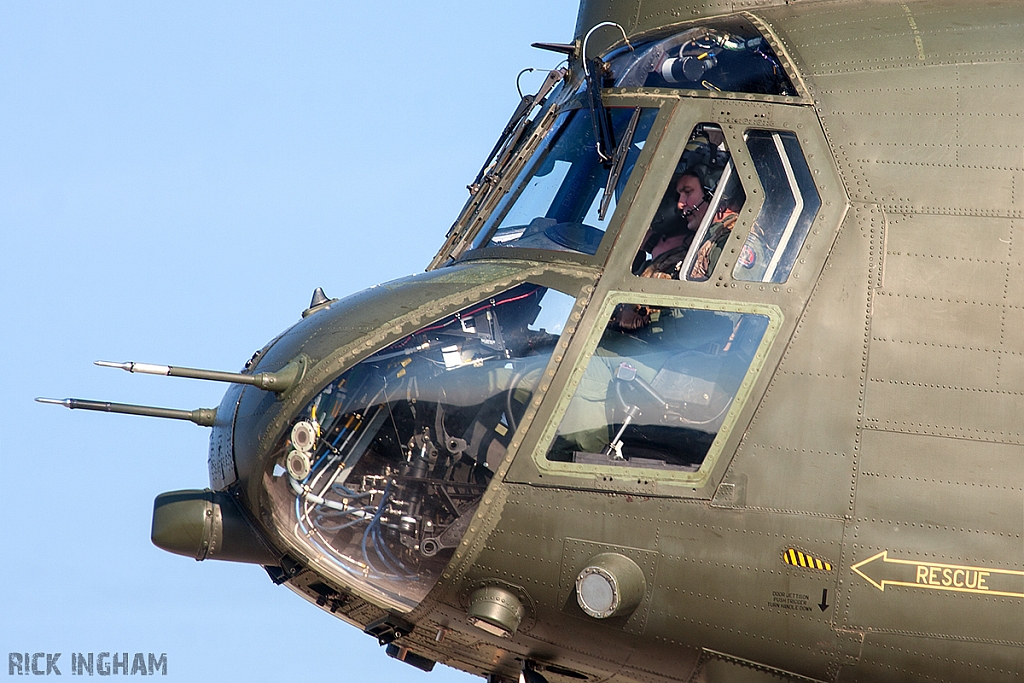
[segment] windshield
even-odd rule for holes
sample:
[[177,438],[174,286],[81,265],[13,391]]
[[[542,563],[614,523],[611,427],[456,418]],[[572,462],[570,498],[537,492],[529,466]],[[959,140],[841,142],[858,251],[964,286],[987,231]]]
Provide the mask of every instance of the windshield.
[[594,254],[611,220],[615,207],[647,138],[657,113],[655,108],[610,107],[597,112],[600,117],[606,111],[610,119],[616,154],[614,159],[603,159],[598,153],[595,137],[594,117],[591,109],[575,109],[562,114],[516,179],[475,240],[473,247],[516,247],[546,249]]
[[356,585],[395,609],[410,610],[427,595],[458,545],[526,409],[574,303],[573,297],[528,282],[482,301],[399,340],[336,377],[303,408],[277,445],[264,481],[271,499],[271,512],[289,547],[300,555],[317,559],[319,568],[343,584]]

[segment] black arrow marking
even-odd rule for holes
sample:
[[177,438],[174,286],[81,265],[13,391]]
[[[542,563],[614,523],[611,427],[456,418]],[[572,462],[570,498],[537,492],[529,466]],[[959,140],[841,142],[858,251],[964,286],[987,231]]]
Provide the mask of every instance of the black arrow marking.
[[823,588],[821,601],[818,605],[821,611],[824,612],[829,606],[827,602],[827,594],[828,590]]

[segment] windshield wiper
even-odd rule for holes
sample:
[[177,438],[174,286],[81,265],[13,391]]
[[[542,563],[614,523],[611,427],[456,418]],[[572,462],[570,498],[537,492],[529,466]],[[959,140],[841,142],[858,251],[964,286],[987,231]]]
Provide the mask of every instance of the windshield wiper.
[[545,80],[535,94],[522,96],[521,100],[473,183],[467,186],[470,196],[446,235],[445,243],[431,262],[427,269],[432,269],[453,258],[453,254],[461,249],[461,241],[464,237],[466,228],[476,211],[487,198],[489,191],[480,192],[488,185],[493,187],[501,172],[509,162],[530,122],[529,116],[535,106],[543,107],[552,89],[569,74],[565,69],[556,69],[549,72]]
[[599,157],[604,165],[610,166],[613,158],[613,150],[615,146],[614,137],[609,113],[603,104],[600,91],[602,87],[606,65],[600,58],[589,60],[589,65],[585,72],[588,94],[589,106],[591,114],[597,151]]
[[509,153],[514,149],[528,122],[530,114],[535,106],[543,106],[545,99],[555,85],[565,77],[565,72],[560,69],[551,70],[535,94],[523,96],[480,170],[477,176],[469,188],[471,194],[476,194],[487,176],[494,175],[487,170],[492,168],[492,162],[504,148],[504,152],[493,165],[494,170],[502,168]]
[[599,210],[598,218],[603,221],[629,152],[641,112],[641,107],[636,107],[620,142],[616,148],[612,160],[612,166],[609,173]]

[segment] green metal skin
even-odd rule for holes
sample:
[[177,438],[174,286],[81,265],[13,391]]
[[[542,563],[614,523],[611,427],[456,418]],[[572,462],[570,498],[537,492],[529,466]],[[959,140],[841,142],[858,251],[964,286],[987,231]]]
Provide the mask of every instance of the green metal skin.
[[[1024,297],[1019,238],[1024,226],[1022,5],[1014,2],[875,2],[583,0],[575,35],[578,42],[599,21],[616,21],[632,37],[665,26],[741,11],[768,38],[800,93],[795,97],[610,89],[604,103],[661,108],[605,241],[594,257],[493,248],[464,255],[459,224],[428,272],[319,306],[261,352],[250,371],[275,372],[303,353],[308,362],[302,379],[281,395],[251,387],[229,389],[210,440],[212,487],[233,494],[272,546],[284,547],[265,510],[266,457],[297,411],[341,372],[374,351],[462,307],[527,280],[560,288],[579,297],[562,341],[460,546],[426,601],[392,621],[412,628],[396,642],[412,653],[473,673],[514,680],[528,659],[551,683],[577,681],[1011,681],[1024,675],[1024,544]],[[559,466],[544,457],[560,416],[615,301],[765,312],[773,323],[757,367],[703,473],[620,468],[613,473]],[[691,282],[636,278],[628,270],[688,136],[698,121],[720,124],[749,197],[711,281]],[[731,269],[764,196],[742,137],[751,126],[794,132],[798,137],[823,203],[788,281],[778,285],[734,281]],[[609,551],[629,558],[645,573],[646,593],[633,614],[602,620],[588,617],[575,602],[575,578],[592,557]],[[327,584],[305,558],[281,557],[277,577],[289,587],[361,629],[389,615],[350,586]],[[522,600],[526,612],[513,638],[501,638],[469,625],[467,595],[483,586],[502,586]],[[587,55],[602,53],[622,40],[616,28],[595,31]],[[806,567],[785,562],[798,552],[822,562]]]

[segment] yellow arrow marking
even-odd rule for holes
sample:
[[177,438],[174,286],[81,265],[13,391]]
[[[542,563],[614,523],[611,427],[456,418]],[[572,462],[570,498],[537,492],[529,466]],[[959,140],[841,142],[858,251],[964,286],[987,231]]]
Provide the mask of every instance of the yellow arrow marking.
[[[878,589],[884,592],[886,586],[898,586],[1009,597],[1024,598],[1024,571],[925,562],[910,560],[890,559],[886,550],[853,565],[851,569]],[[877,580],[867,574],[867,566],[873,563],[872,574],[896,575],[899,579],[885,578]],[[908,568],[913,568],[912,578],[910,573]]]

